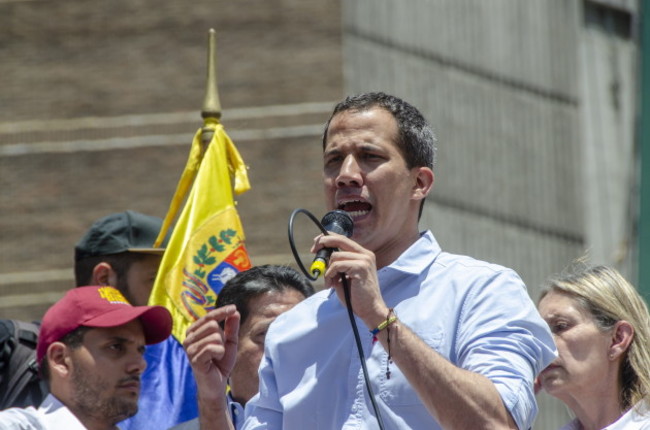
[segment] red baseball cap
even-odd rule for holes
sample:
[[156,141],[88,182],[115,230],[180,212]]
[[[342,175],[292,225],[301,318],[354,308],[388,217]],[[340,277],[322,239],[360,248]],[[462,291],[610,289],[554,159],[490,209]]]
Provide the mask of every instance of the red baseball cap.
[[121,326],[137,318],[141,321],[145,337],[146,344],[153,344],[163,341],[170,335],[172,328],[172,318],[170,312],[163,306],[132,306],[116,288],[105,286],[87,286],[75,288],[70,290],[46,312],[42,321],[37,346],[37,359],[40,364],[49,346],[54,342],[60,341],[65,336],[81,326],[103,328]]

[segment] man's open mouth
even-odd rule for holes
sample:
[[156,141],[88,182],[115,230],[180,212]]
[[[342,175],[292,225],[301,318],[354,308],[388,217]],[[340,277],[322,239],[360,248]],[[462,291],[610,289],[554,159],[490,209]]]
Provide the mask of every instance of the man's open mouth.
[[351,200],[347,201],[343,201],[338,203],[338,209],[346,211],[353,219],[361,217],[368,214],[372,209],[372,205],[366,201],[360,200]]

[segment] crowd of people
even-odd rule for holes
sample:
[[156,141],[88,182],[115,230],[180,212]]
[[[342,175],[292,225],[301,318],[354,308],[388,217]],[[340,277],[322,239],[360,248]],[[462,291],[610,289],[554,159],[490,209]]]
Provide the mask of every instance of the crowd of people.
[[[350,96],[336,106],[326,124],[322,140],[326,210],[345,210],[355,222],[351,238],[336,233],[316,236],[312,250],[335,249],[324,274],[325,288],[316,292],[305,276],[286,266],[256,266],[230,279],[219,293],[217,307],[191,325],[183,344],[191,370],[181,379],[188,413],[173,429],[532,429],[537,412],[536,392],[543,389],[566,404],[576,417],[562,429],[650,429],[648,402],[650,386],[650,315],[641,295],[615,269],[597,265],[552,278],[536,307],[519,276],[512,269],[443,251],[431,231],[420,231],[418,225],[424,202],[433,188],[436,141],[432,128],[415,107],[394,96],[378,92]],[[164,307],[146,306],[163,250],[150,248],[160,228],[160,219],[130,211],[105,217],[94,224],[75,249],[76,286],[45,313],[36,351],[41,375],[51,390],[42,405],[0,411],[0,429],[145,429],[152,414],[166,414],[157,403],[156,385],[147,381],[145,368],[159,365],[161,345],[170,340],[171,316]]]

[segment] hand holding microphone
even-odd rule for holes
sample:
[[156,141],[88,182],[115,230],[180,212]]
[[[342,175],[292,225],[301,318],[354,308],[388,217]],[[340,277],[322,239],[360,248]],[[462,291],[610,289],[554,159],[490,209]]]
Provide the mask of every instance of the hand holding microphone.
[[[347,212],[340,210],[334,210],[325,214],[321,221],[322,226],[328,231],[343,235],[349,238],[353,233],[353,220]],[[335,248],[322,248],[317,252],[313,262],[310,267],[310,271],[314,279],[321,275],[325,272],[330,257]]]

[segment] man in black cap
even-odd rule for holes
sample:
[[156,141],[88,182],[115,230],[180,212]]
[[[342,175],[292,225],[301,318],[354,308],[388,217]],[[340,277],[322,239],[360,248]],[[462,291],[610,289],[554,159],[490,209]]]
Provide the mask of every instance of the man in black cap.
[[[147,305],[165,248],[152,248],[162,226],[162,219],[128,210],[124,212],[110,214],[96,221],[75,246],[75,271],[76,285],[103,285],[116,287],[135,307]],[[136,430],[144,428],[166,428],[177,423],[191,419],[198,415],[198,406],[196,400],[196,384],[189,365],[173,358],[176,350],[172,345],[176,342],[172,337],[162,342],[148,347],[144,355],[148,366],[142,377],[142,389],[139,400],[139,413],[119,424],[122,430]],[[169,402],[169,393],[174,393],[174,400]],[[182,349],[178,348],[179,354],[184,354]],[[166,246],[167,238],[161,246]]]
[[76,285],[108,285],[116,287],[135,306],[143,306],[147,304],[161,260],[165,248],[152,248],[162,225],[162,219],[129,210],[123,212],[111,214],[96,221],[75,246],[75,277]]
[[[75,282],[77,287],[86,285],[109,286],[117,288],[133,306],[146,306],[165,248],[152,248],[162,225],[162,219],[129,210],[124,212],[110,214],[95,221],[75,246],[74,256],[75,260]],[[31,382],[21,387],[17,385],[5,387],[19,393],[15,398],[21,401],[7,402],[4,407],[32,404],[37,405],[47,394],[46,388],[34,373]],[[20,360],[13,358],[16,366],[22,367],[23,362],[34,368],[30,364],[35,358],[35,352],[23,356]],[[142,398],[145,403],[151,395],[153,388],[145,386]],[[193,387],[193,378],[190,373],[184,380]],[[158,349],[152,349],[148,352],[157,358],[159,354],[155,354]],[[151,368],[144,379],[148,379],[152,372]],[[148,357],[148,361],[158,361]],[[11,359],[6,357],[7,363]]]

